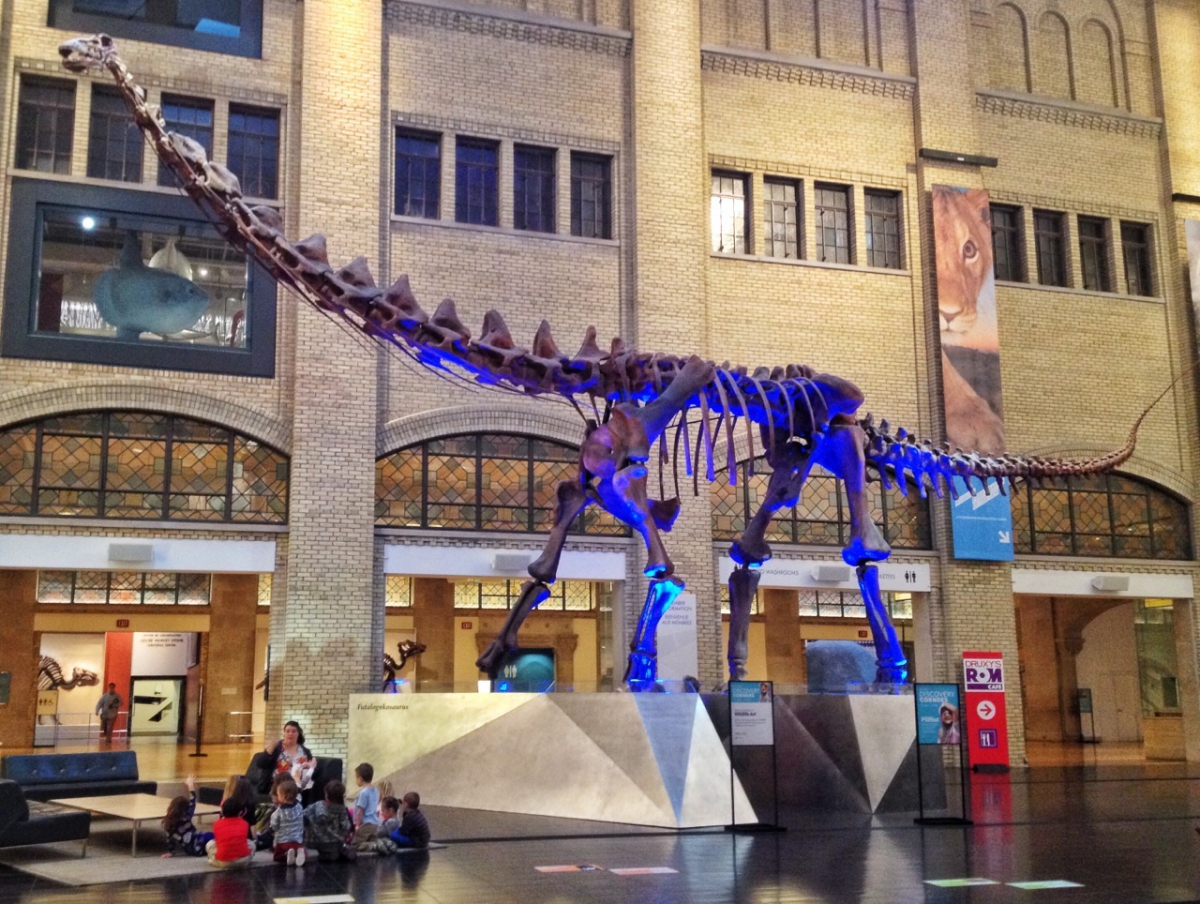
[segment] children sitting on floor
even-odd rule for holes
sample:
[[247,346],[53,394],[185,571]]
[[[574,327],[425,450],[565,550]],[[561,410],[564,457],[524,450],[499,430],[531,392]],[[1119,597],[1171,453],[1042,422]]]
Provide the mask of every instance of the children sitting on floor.
[[221,817],[215,823],[213,827],[212,839],[207,842],[206,849],[209,864],[215,868],[228,869],[248,866],[254,853],[247,832],[247,824],[244,818],[245,806],[235,798],[229,797],[221,803]]
[[173,857],[177,849],[187,856],[203,856],[206,852],[206,844],[214,837],[212,832],[198,832],[193,821],[196,804],[195,778],[189,774],[185,781],[189,796],[177,796],[171,800],[166,814],[160,823],[167,834],[167,852],[163,854],[163,858]]
[[282,780],[275,785],[275,800],[277,807],[269,820],[274,839],[274,861],[290,865],[305,866],[306,854],[304,843],[304,813],[299,801],[299,790],[294,780]]
[[351,820],[345,804],[345,785],[340,781],[334,780],[325,784],[323,800],[312,804],[304,810],[307,843],[318,851],[318,861],[327,862],[341,859],[352,860],[353,849],[347,846],[346,841],[351,831]]
[[354,807],[355,845],[360,850],[372,850],[377,836],[380,820],[377,808],[378,800],[378,791],[372,784],[374,772],[372,764],[363,762],[355,768],[355,777],[359,790]]
[[403,795],[400,826],[388,836],[400,848],[427,848],[430,842],[431,834],[426,816],[419,810],[420,796],[416,791],[411,791]]

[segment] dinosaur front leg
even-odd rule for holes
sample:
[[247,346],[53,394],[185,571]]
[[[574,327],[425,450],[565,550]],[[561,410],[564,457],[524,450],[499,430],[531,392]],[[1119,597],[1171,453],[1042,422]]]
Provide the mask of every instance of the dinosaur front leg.
[[491,680],[496,680],[505,653],[517,647],[517,638],[520,626],[534,609],[550,596],[550,590],[547,584],[539,580],[533,580],[523,583],[521,595],[510,611],[503,627],[497,636],[476,662],[478,669],[488,675]]
[[643,691],[652,689],[657,681],[657,657],[656,634],[661,619],[684,587],[683,583],[673,578],[651,580],[647,596],[632,643],[624,679],[632,691]]
[[748,636],[753,600],[761,575],[757,568],[742,563],[731,574],[729,580],[730,606],[730,624],[728,648],[729,675],[731,680],[740,680],[746,677],[746,661],[748,657]]
[[495,681],[506,652],[516,648],[519,629],[530,612],[549,596],[549,585],[555,580],[570,526],[578,515],[591,501],[584,488],[574,481],[563,481],[557,488],[557,506],[549,537],[540,556],[529,565],[528,572],[534,580],[523,584],[521,596],[511,610],[500,632],[476,662],[477,667]]
[[873,637],[877,660],[876,684],[903,684],[908,674],[907,662],[883,601],[879,585],[878,568],[875,564],[864,562],[857,566],[857,576]]

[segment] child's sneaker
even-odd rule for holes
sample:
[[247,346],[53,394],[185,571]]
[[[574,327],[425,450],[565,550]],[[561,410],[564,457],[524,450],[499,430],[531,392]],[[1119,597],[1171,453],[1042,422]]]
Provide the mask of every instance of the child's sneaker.
[[297,853],[296,849],[289,849],[286,854],[287,860],[287,865],[292,866],[296,865],[297,861]]
[[300,867],[304,866],[307,858],[306,849],[302,847],[294,851],[295,855],[295,864]]

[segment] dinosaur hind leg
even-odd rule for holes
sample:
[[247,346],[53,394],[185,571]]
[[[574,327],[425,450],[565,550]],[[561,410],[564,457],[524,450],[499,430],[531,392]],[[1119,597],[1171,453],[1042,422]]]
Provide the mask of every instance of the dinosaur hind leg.
[[659,622],[684,587],[682,582],[673,578],[651,580],[646,599],[631,646],[631,650],[624,678],[631,690],[640,691],[653,689],[657,681],[657,655],[656,636]]
[[890,545],[873,521],[865,488],[865,432],[849,418],[838,418],[831,424],[829,433],[820,444],[814,459],[844,482],[849,504],[851,538],[842,555],[845,562],[856,567],[863,562],[885,560],[891,552]]

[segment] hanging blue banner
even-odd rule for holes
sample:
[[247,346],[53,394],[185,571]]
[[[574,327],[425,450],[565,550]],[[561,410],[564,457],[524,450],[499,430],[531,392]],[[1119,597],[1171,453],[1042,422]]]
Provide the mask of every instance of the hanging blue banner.
[[953,481],[959,495],[951,504],[952,529],[955,558],[992,561],[1012,561],[1014,556],[1012,518],[1010,496],[1001,494],[997,478],[988,478],[986,489],[980,489],[978,479],[972,480],[975,490],[974,497],[968,492],[963,478],[953,477]]

